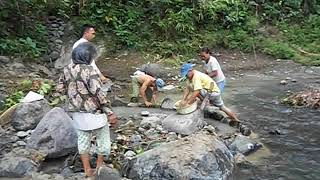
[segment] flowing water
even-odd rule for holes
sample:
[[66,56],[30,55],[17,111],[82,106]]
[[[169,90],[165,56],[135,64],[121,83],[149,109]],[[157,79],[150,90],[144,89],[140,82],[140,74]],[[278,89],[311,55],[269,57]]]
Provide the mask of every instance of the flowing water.
[[[233,104],[241,118],[247,124],[252,127],[254,132],[258,134],[261,141],[269,152],[264,157],[262,152],[262,157],[254,158],[259,155],[259,151],[251,157],[255,165],[252,167],[243,167],[238,169],[236,173],[235,179],[245,180],[246,179],[304,179],[320,179],[320,135],[319,131],[320,125],[320,114],[319,110],[307,108],[293,108],[279,103],[280,98],[286,95],[286,91],[294,91],[301,90],[310,85],[319,85],[318,78],[307,74],[298,67],[295,72],[294,68],[285,72],[276,73],[271,76],[262,75],[259,73],[247,74],[239,80],[230,81],[230,86],[226,88],[228,90],[225,96],[228,101]],[[295,83],[290,82],[287,86],[280,85],[280,78],[286,78],[286,76],[300,79]],[[281,135],[273,135],[270,131],[278,130]]]

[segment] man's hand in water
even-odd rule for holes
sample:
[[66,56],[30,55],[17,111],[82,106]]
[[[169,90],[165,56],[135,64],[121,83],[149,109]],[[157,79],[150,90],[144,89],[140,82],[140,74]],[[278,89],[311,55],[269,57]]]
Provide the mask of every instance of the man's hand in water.
[[147,107],[153,106],[152,105],[152,103],[147,101],[145,101],[146,108]]

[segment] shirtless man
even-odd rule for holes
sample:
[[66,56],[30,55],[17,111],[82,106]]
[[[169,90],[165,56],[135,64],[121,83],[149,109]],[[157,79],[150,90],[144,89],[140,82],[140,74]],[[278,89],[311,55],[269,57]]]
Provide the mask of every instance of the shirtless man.
[[[157,79],[153,77],[142,72],[138,73],[135,73],[132,77],[132,91],[133,89],[132,95],[131,102],[137,102],[139,94],[140,94],[143,100],[144,104],[148,107],[156,103],[156,91],[162,88],[165,84],[165,83],[162,79],[158,78]],[[149,87],[152,91],[152,98],[151,102],[149,102],[146,96],[146,92]]]

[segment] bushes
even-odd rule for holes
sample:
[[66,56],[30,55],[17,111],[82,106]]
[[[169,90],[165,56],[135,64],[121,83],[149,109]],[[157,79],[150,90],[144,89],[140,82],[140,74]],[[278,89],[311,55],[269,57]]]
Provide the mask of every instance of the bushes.
[[0,39],[0,54],[5,55],[12,55],[26,57],[34,57],[32,58],[38,57],[46,50],[43,48],[38,47],[36,42],[34,41],[29,37],[26,38],[12,39],[13,40],[7,39]]
[[[194,53],[202,46],[222,46],[228,48],[251,52],[254,46],[261,51],[279,58],[299,58],[304,56],[297,52],[298,47],[315,54],[320,51],[319,41],[320,37],[320,18],[316,9],[320,4],[314,0],[263,1],[241,0],[209,0],[193,1],[171,0],[140,0],[120,1],[116,0],[104,1],[89,0],[83,1],[57,0],[22,0],[15,3],[0,2],[5,7],[0,13],[0,24],[5,30],[0,32],[1,37],[10,37],[7,39],[1,38],[0,53],[8,55],[12,54],[29,57],[37,57],[46,51],[46,44],[44,36],[47,32],[43,25],[44,17],[50,15],[60,15],[64,17],[78,16],[75,22],[76,27],[84,23],[96,24],[100,35],[115,36],[114,46],[122,46],[155,52],[165,58],[175,55],[182,55],[189,56]],[[256,32],[262,21],[266,25],[271,24],[279,28],[281,33],[274,35],[278,38],[267,37]],[[309,14],[311,14],[309,18],[305,18]],[[310,59],[318,59],[313,57]]]
[[287,43],[279,42],[276,41],[271,39],[262,39],[262,40],[259,44],[261,51],[272,56],[276,58],[285,59],[290,59],[294,58],[296,53]]

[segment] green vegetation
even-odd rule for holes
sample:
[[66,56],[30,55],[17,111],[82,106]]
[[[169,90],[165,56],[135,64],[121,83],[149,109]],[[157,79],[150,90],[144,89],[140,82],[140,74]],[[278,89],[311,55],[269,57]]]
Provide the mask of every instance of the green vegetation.
[[[37,80],[25,79],[19,82],[18,82],[12,87],[8,90],[9,92],[4,101],[2,107],[0,107],[0,114],[12,106],[20,102],[25,96],[29,91],[33,91],[45,96],[49,96],[52,92],[53,88],[53,82],[50,80]],[[48,97],[46,98],[50,100],[48,101],[51,101],[52,97]],[[54,102],[50,102],[53,103],[54,105]]]
[[11,3],[0,0],[0,4],[3,8],[0,13],[0,24],[5,30],[0,32],[0,53],[6,55],[16,55],[26,57],[38,57],[46,52],[47,44],[45,36],[47,31],[44,24],[45,16],[54,15],[73,21],[76,28],[85,23],[95,24],[101,38],[114,38],[113,47],[132,48],[158,55],[163,59],[167,59],[170,64],[178,64],[182,59],[193,58],[200,46],[221,47],[250,52],[256,51],[268,54],[276,58],[287,59],[292,59],[305,64],[320,65],[320,2],[315,0],[260,1],[256,0],[209,0],[193,1],[171,0],[135,0],[123,1],[81,0],[77,1],[73,0],[15,0]]

